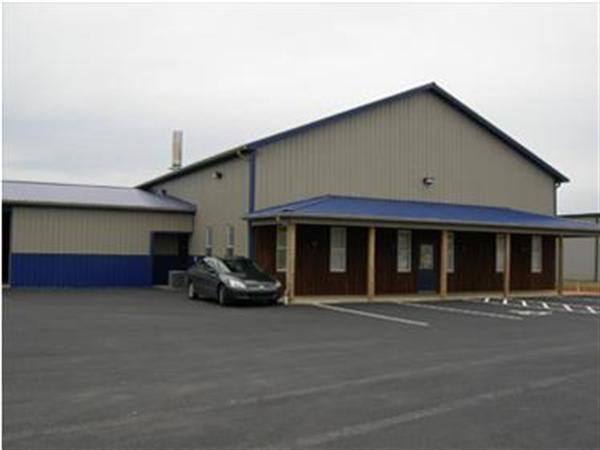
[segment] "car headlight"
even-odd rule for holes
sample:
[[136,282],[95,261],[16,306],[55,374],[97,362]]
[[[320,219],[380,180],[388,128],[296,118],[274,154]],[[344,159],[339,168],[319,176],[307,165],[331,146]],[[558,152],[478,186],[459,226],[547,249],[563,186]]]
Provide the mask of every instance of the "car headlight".
[[225,281],[228,286],[235,289],[246,289],[246,287],[245,283],[239,280],[233,278],[229,278],[225,280]]

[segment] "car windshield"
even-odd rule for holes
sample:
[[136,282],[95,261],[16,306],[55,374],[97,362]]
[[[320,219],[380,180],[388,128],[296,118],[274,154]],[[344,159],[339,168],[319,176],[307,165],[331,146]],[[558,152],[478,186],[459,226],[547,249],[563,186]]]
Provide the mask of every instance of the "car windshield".
[[229,273],[232,271],[231,270],[224,262],[219,259],[212,257],[206,257],[208,258],[204,258],[204,262],[218,273]]
[[231,272],[238,273],[243,273],[249,275],[258,274],[262,274],[262,270],[250,259],[243,259],[241,258],[239,259],[223,260],[223,262]]

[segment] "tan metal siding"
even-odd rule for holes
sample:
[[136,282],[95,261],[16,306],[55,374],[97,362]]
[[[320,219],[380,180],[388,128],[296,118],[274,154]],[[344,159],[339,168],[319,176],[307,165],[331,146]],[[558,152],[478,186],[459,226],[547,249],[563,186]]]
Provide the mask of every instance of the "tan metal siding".
[[[313,129],[266,146],[260,150],[257,157],[256,202],[257,209],[301,198],[327,193],[449,202],[509,207],[552,214],[554,205],[554,180],[546,173],[518,154],[510,147],[431,93],[421,93],[403,100],[380,106],[334,123]],[[424,176],[435,176],[435,185],[426,188],[422,182]]]
[[150,235],[151,231],[176,232],[192,232],[193,215],[187,214],[138,211],[122,211],[34,207],[14,207],[12,229],[12,253],[75,253],[131,255],[150,255]]
[[[213,237],[213,255],[225,255],[226,233],[226,226],[230,224],[234,226],[235,232],[235,253],[239,255],[247,255],[247,224],[241,218],[248,210],[249,163],[247,157],[232,160],[202,169],[182,177],[156,185],[152,189],[157,192],[164,189],[171,195],[194,204],[197,208],[194,223],[194,232],[190,241],[190,254],[198,255],[204,253],[205,237],[205,227],[211,225]],[[216,171],[221,172],[223,176],[219,179],[215,179],[212,175]]]
[[[564,238],[564,279],[583,281],[600,281],[600,238],[596,237],[588,237],[584,238]],[[600,224],[600,217],[590,216],[588,217],[571,217],[573,219]]]

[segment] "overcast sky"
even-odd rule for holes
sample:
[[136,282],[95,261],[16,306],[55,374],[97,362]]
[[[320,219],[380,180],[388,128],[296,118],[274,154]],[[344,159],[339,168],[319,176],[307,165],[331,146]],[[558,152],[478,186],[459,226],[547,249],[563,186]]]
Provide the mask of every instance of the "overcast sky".
[[428,4],[333,5],[263,4],[258,5],[166,4],[3,4],[3,178],[102,184],[133,185],[164,172],[170,163],[171,129],[184,129],[184,163],[189,163],[248,141],[430,81],[438,83],[572,179],[560,189],[559,212],[600,211],[600,164],[598,132],[598,6],[593,4]]

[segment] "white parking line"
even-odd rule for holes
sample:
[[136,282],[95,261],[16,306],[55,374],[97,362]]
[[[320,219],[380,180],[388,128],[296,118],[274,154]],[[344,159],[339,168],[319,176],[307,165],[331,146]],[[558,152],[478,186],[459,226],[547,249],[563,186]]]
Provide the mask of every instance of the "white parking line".
[[587,310],[591,313],[594,314],[598,314],[598,310],[597,312],[593,307],[590,306],[587,306]]
[[505,298],[502,300],[502,304],[505,305],[509,304],[508,303],[508,299],[506,298]]
[[563,304],[564,309],[568,311],[568,312],[572,312],[574,310],[567,304]]
[[528,306],[526,301],[524,299],[523,301],[522,299],[521,304],[523,307],[527,307]]
[[544,302],[541,302],[542,307],[545,309],[550,309],[548,303]]
[[371,313],[365,311],[335,306],[316,302],[312,304],[317,307],[334,311],[357,315],[376,319],[383,320],[424,327],[428,327],[430,325],[426,322],[416,321],[401,318],[393,316],[389,316],[381,314]]
[[405,303],[397,302],[398,304],[411,307],[418,308],[435,310],[447,312],[450,312],[468,315],[496,318],[512,320],[522,320],[522,318],[510,315],[486,312],[467,309],[447,307],[443,306],[433,305],[418,303]]

